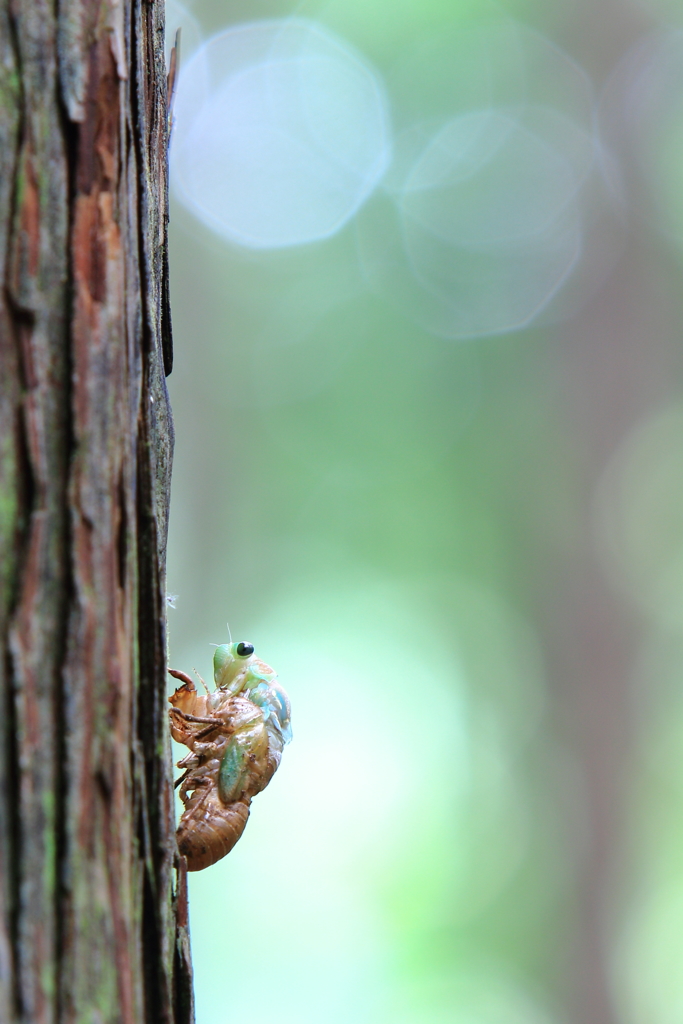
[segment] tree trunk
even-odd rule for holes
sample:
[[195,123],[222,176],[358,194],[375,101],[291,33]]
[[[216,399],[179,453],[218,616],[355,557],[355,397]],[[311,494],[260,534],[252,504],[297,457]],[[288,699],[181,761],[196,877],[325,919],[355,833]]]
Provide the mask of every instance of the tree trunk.
[[162,2],[153,0],[0,0],[0,612],[0,1021],[10,1024],[110,1024],[185,1024],[193,1019],[185,898],[173,888],[177,860],[166,705],[164,568],[173,433],[163,369],[170,370],[170,324],[166,299],[167,117]]

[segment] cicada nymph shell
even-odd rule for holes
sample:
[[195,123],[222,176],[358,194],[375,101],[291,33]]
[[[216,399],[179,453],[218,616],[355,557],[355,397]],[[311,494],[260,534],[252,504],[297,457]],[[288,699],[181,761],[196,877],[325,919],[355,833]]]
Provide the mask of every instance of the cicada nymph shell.
[[172,705],[170,715],[172,736],[191,751],[177,765],[185,771],[177,783],[184,809],[177,831],[178,849],[187,862],[188,870],[200,870],[213,864],[231,851],[245,828],[252,798],[266,786],[279,765],[282,751],[291,738],[291,712],[289,700],[272,668],[255,657],[252,644],[241,642],[221,645],[214,654],[215,691],[199,694],[190,676],[175,670],[168,671],[183,683],[169,699]]

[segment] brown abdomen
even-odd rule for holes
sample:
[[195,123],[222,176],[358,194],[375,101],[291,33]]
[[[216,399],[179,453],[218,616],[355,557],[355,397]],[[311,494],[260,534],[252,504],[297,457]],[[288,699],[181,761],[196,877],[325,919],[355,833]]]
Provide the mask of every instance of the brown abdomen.
[[215,863],[230,852],[244,830],[249,814],[249,800],[223,804],[215,789],[196,805],[183,813],[177,831],[178,848],[181,855],[185,857],[189,871],[201,870]]

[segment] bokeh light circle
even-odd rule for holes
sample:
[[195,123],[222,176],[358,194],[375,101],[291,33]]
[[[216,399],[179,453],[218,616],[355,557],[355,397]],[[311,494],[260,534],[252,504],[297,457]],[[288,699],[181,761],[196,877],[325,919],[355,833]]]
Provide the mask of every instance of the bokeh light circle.
[[234,27],[213,37],[194,56],[181,73],[175,112],[175,125],[171,152],[173,185],[180,200],[217,233],[237,243],[257,249],[280,248],[309,242],[332,235],[349,220],[382,178],[390,157],[388,114],[378,74],[348,44],[311,21],[300,19],[258,21]]
[[[440,127],[427,142],[406,175],[401,189],[374,202],[363,214],[359,226],[359,248],[368,280],[433,334],[456,339],[510,331],[525,325],[548,303],[571,271],[581,251],[581,218],[575,196],[590,166],[590,138],[569,122],[564,134],[548,130],[562,115],[531,106],[525,110],[490,108],[459,115]],[[558,145],[557,138],[570,139],[570,145]]]
[[[605,275],[596,271],[595,240],[590,221],[596,221],[597,162],[591,85],[584,71],[562,50],[508,18],[491,19],[476,27],[460,28],[416,42],[409,56],[388,75],[395,127],[394,158],[381,188],[357,216],[360,261],[369,286],[427,331],[442,338],[465,339],[515,331],[542,316],[564,315],[575,308]],[[560,310],[556,299],[569,280],[581,277]],[[604,245],[598,254],[602,266],[612,266],[611,252]],[[580,265],[586,273],[573,274]]]

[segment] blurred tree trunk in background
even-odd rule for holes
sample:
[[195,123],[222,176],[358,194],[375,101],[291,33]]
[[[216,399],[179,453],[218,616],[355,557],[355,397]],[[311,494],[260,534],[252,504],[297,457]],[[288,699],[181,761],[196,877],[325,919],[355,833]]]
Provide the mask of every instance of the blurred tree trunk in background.
[[170,327],[166,294],[167,126],[163,3],[134,0],[0,0],[0,543],[0,1020],[5,1024],[86,1021],[99,1024],[184,1024],[193,1017],[184,899],[174,893],[173,793],[165,707],[165,551],[173,429],[163,373],[170,371]]
[[[546,574],[540,604],[551,644],[552,673],[560,683],[558,697],[566,728],[577,751],[584,793],[587,833],[583,841],[577,905],[577,945],[573,970],[569,971],[573,997],[573,1019],[579,1024],[617,1024],[620,1016],[615,1004],[615,982],[612,976],[609,907],[623,898],[620,888],[631,776],[638,723],[634,716],[633,670],[643,638],[638,616],[614,596],[598,556],[594,518],[596,488],[610,459],[631,429],[655,408],[671,400],[672,371],[661,289],[653,288],[654,256],[636,220],[620,262],[608,282],[561,333],[563,338],[562,377],[571,436],[582,456],[581,476],[575,481],[580,501],[581,528],[568,561]],[[607,0],[598,8],[588,0],[581,0],[572,10],[565,37],[572,52],[600,88],[621,57],[653,28],[646,9],[617,0]]]

